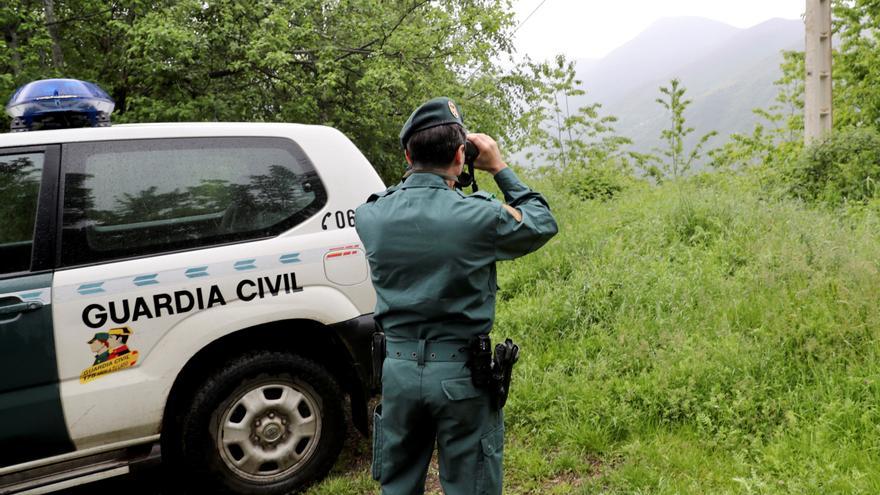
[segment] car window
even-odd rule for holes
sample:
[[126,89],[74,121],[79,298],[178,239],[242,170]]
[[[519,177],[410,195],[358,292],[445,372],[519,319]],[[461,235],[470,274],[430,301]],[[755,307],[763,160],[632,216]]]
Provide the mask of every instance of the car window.
[[62,265],[69,265],[192,248],[275,235],[294,226],[317,212],[326,202],[326,193],[310,161],[293,141],[280,138],[202,138],[68,144],[63,151],[65,164],[62,245]]
[[0,219],[0,274],[30,270],[36,216],[44,158],[42,153],[28,153],[25,154],[0,155]]

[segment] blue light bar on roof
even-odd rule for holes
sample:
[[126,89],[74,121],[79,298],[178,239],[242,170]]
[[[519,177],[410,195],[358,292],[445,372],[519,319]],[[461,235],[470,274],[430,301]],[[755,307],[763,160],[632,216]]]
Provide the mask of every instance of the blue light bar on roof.
[[115,104],[111,97],[98,86],[89,82],[72,79],[45,79],[26,84],[15,91],[6,106],[6,112],[13,118],[12,131],[20,131],[74,127],[91,127],[109,126],[109,115],[113,111]]

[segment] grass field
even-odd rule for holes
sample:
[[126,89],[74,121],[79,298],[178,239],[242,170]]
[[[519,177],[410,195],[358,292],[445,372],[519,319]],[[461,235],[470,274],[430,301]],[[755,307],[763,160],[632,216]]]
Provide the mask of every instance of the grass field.
[[[716,174],[661,186],[635,185],[608,202],[581,201],[566,194],[560,184],[533,183],[549,197],[562,231],[544,250],[523,259],[499,265],[499,302],[495,337],[510,336],[524,348],[506,414],[505,494],[582,493],[880,493],[880,305],[880,218],[870,209],[849,215],[808,207],[795,200],[775,198],[737,178]],[[369,443],[356,440],[327,481],[311,490],[309,494],[350,494],[379,493],[369,476]]]

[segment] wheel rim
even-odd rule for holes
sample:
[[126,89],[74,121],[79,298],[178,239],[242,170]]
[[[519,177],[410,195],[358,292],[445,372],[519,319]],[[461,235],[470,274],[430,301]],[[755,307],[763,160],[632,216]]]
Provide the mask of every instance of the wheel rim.
[[234,397],[220,417],[217,432],[215,436],[217,447],[225,464],[237,475],[247,480],[269,483],[288,477],[301,468],[313,457],[320,439],[321,425],[321,416],[316,397],[310,388],[287,382],[271,382],[252,387]]

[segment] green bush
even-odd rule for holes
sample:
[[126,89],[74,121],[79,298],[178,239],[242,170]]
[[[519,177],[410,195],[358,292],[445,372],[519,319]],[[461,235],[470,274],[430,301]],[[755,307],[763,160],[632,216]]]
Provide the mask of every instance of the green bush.
[[873,129],[858,128],[839,131],[822,141],[807,147],[800,158],[786,175],[792,192],[805,199],[833,206],[845,203],[863,202],[872,198],[878,193],[878,180],[880,180],[880,133]]
[[572,164],[563,169],[552,172],[554,185],[560,190],[565,191],[582,200],[594,200],[605,201],[611,199],[635,183],[636,179],[613,159],[606,163],[580,163]]

